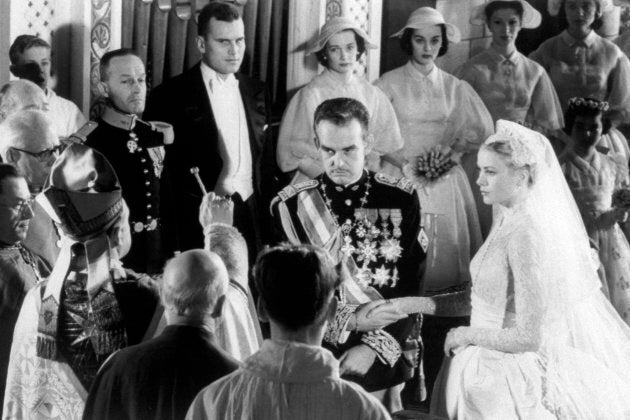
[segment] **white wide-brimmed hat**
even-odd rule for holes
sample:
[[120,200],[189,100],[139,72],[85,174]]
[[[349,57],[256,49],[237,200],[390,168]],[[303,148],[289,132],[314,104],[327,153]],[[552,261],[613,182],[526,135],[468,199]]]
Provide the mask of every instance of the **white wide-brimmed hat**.
[[407,21],[405,26],[397,32],[390,36],[393,37],[401,37],[406,29],[420,29],[441,24],[445,25],[448,41],[454,43],[458,43],[461,38],[461,33],[457,27],[445,21],[441,13],[435,9],[430,7],[421,7],[412,12]]
[[364,39],[366,48],[374,49],[378,47],[369,37],[365,31],[360,27],[358,23],[351,19],[343,17],[334,17],[325,23],[320,30],[318,38],[313,42],[307,50],[306,55],[309,55],[317,52],[323,49],[331,37],[337,33],[346,30],[353,30],[357,35]]
[[[537,28],[541,24],[542,16],[538,11],[525,0],[515,0],[522,4],[523,12],[521,26],[522,28],[529,29]],[[474,8],[470,23],[476,25],[483,25],[487,23],[486,15],[485,11],[487,6],[500,0],[492,0]]]
[[[547,4],[548,11],[551,16],[556,16],[559,12],[561,6],[564,0],[548,0],[548,6]],[[614,5],[612,0],[594,0],[600,5],[600,9],[601,13],[604,13],[610,11]],[[615,4],[621,4],[624,2],[619,0],[615,0]]]

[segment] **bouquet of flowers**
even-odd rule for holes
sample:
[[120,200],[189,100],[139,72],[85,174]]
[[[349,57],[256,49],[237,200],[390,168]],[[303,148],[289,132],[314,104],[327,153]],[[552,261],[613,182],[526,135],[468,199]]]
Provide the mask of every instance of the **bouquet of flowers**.
[[456,163],[452,158],[451,152],[450,148],[441,148],[437,147],[416,157],[416,160],[409,163],[407,169],[409,173],[407,176],[414,181],[422,183],[435,180],[448,173],[450,169],[454,167]]

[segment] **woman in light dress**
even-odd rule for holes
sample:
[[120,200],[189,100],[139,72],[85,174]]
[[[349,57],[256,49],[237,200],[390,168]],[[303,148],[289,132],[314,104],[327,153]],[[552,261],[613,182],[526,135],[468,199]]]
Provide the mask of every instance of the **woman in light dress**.
[[409,61],[404,65],[384,74],[374,84],[385,92],[396,112],[404,141],[404,147],[397,154],[399,168],[391,175],[400,176],[404,173],[415,182],[421,205],[424,228],[429,238],[426,269],[423,278],[424,292],[436,292],[466,284],[470,280],[468,268],[470,257],[481,244],[480,227],[476,205],[470,186],[469,177],[474,179],[473,170],[468,176],[460,163],[437,180],[426,182],[412,174],[418,156],[437,147],[447,147],[453,150],[454,160],[465,164],[471,162],[479,146],[492,131],[492,119],[481,99],[468,84],[439,69],[435,64],[435,59],[447,52],[449,43],[458,42],[460,38],[458,29],[445,21],[441,14],[433,8],[423,7],[414,11],[409,17],[405,27],[392,36],[399,37],[402,50],[409,55]]
[[601,15],[612,8],[612,0],[548,0],[548,11],[553,16],[558,16],[562,21],[566,21],[567,27],[562,33],[543,42],[538,49],[530,54],[530,58],[541,64],[549,73],[565,113],[569,99],[575,96],[589,97],[608,102],[610,107],[606,115],[611,121],[613,126],[607,135],[602,136],[600,144],[615,153],[621,153],[626,159],[630,158],[630,150],[623,134],[616,129],[618,125],[630,123],[630,61],[617,45],[598,35],[595,31],[601,24]]
[[[474,158],[479,146],[493,131],[492,119],[483,102],[469,84],[439,69],[434,62],[437,57],[446,54],[449,44],[459,42],[460,34],[456,27],[446,22],[441,14],[433,8],[423,7],[416,10],[410,15],[404,28],[392,36],[399,37],[401,47],[409,56],[409,61],[404,65],[384,74],[375,84],[384,91],[395,109],[404,141],[403,149],[396,154],[397,166],[391,175],[398,176],[404,174],[414,182],[421,206],[421,220],[428,239],[427,256],[419,294],[427,296],[465,288],[470,280],[469,265],[471,257],[482,243],[482,228],[488,230],[491,223],[491,211],[482,212],[480,223],[477,203],[470,186],[470,179],[474,179]],[[446,318],[426,316],[423,323],[422,336],[427,351],[423,355],[425,382],[429,392],[436,377],[443,355],[440,349],[449,328],[468,323],[468,318]],[[435,148],[450,149],[457,164],[441,177],[430,181],[414,175],[419,156]]]
[[347,18],[338,17],[330,19],[321,29],[319,36],[306,54],[315,54],[325,69],[291,99],[284,113],[281,123],[276,154],[277,163],[282,172],[291,174],[296,171],[293,182],[313,178],[324,171],[314,141],[313,119],[315,110],[324,100],[342,97],[347,97],[358,100],[366,106],[370,115],[369,128],[374,140],[372,152],[368,157],[368,169],[379,171],[381,164],[381,158],[400,149],[402,145],[402,139],[394,110],[385,95],[366,80],[364,76],[356,74],[357,68],[357,60],[365,53],[367,48],[377,48],[357,23]]
[[402,298],[382,305],[390,310],[392,304],[403,313],[421,312],[456,315],[467,313],[472,309],[470,326],[453,329],[448,334],[444,348],[447,355],[434,389],[431,410],[433,414],[449,418],[544,419],[621,419],[630,417],[630,328],[624,323],[601,291],[595,263],[591,256],[588,237],[576,205],[548,140],[538,133],[512,122],[498,120],[495,134],[486,140],[478,155],[479,177],[477,182],[487,204],[495,206],[497,219],[489,236],[471,263],[472,287],[470,291],[427,298]]
[[607,132],[610,122],[603,116],[608,107],[608,103],[589,98],[571,98],[567,112],[565,130],[572,138],[570,150],[560,158],[562,170],[575,199],[590,238],[597,247],[603,270],[602,289],[624,321],[630,325],[630,246],[619,225],[628,215],[624,209],[611,208],[613,194],[615,190],[630,187],[630,183],[627,163],[620,157],[602,153],[594,146],[600,141],[600,137]]
[[496,123],[500,118],[520,123],[544,134],[555,134],[563,128],[563,119],[562,108],[548,74],[542,66],[518,52],[515,43],[521,28],[529,29],[539,27],[542,15],[525,0],[513,1],[501,1],[493,0],[476,7],[470,22],[476,25],[486,25],[493,37],[489,48],[476,55],[457,70],[456,75],[470,84],[481,97]]

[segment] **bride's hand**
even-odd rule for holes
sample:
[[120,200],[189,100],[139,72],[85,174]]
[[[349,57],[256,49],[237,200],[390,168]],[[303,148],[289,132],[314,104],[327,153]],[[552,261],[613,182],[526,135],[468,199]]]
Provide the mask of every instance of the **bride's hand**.
[[378,300],[360,306],[355,312],[356,320],[356,329],[360,331],[370,331],[383,328],[407,316],[399,310],[394,301],[388,300]]
[[369,306],[369,311],[365,314],[366,318],[370,318],[382,316],[382,315],[387,313],[392,314],[396,314],[398,319],[404,318],[406,315],[401,307],[400,299],[388,299],[384,300],[374,301],[377,303]]
[[467,338],[466,334],[465,334],[469,327],[458,327],[450,330],[447,335],[444,346],[444,351],[446,356],[452,356],[461,348],[471,344]]

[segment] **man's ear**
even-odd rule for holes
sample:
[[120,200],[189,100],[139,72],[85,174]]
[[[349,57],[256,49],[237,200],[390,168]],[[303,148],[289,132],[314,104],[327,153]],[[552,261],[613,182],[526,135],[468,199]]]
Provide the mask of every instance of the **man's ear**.
[[196,39],[196,44],[198,49],[201,54],[205,54],[206,47],[204,38],[201,36],[197,36]]
[[314,139],[314,143],[317,149],[320,149],[320,143],[316,134],[315,133]]
[[261,299],[258,296],[257,300],[256,307],[258,315],[258,318],[260,322],[269,323],[269,318],[267,314]]
[[100,95],[107,98],[108,96],[109,98],[109,89],[108,85],[104,82],[103,81],[99,81],[97,84],[97,88]]
[[211,317],[217,319],[221,317],[224,311],[225,304],[226,300],[226,294],[224,294],[216,301]]
[[367,133],[364,138],[365,150],[365,155],[367,156],[372,150],[374,143],[374,137],[371,133]]

